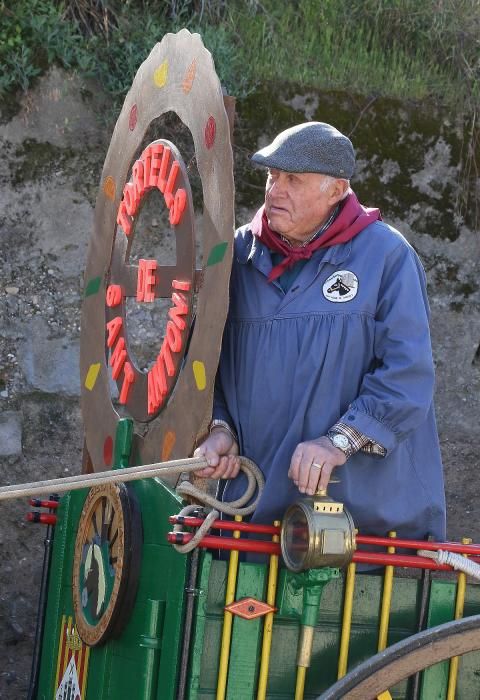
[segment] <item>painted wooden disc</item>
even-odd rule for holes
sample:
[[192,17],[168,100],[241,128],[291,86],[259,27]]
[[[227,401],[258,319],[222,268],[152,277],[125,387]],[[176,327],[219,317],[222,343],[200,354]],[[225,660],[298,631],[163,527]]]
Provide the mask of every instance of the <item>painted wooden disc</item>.
[[[127,96],[115,128],[103,169],[85,275],[85,295],[82,312],[81,357],[82,409],[87,450],[93,470],[100,471],[109,466],[104,454],[120,418],[134,418],[133,463],[141,464],[189,456],[208,417],[228,305],[228,286],[233,248],[234,214],[233,165],[229,123],[220,84],[210,55],[198,35],[183,29],[177,34],[167,34],[140,67]],[[176,265],[166,266],[145,256],[134,265],[129,259],[137,218],[143,203],[153,190],[160,191],[176,241]],[[203,212],[201,247],[203,252],[202,268],[195,270],[195,220],[188,174],[179,148],[162,137],[142,148],[144,137],[153,121],[167,112],[174,112],[191,133],[202,190]],[[131,351],[125,305],[128,298],[140,304],[159,299],[169,300],[164,332],[159,330],[159,355],[148,369],[138,366]],[[116,382],[118,398],[112,394]]]
[[81,514],[75,544],[72,583],[73,602],[77,631],[84,642],[90,646],[98,645],[119,634],[130,616],[138,585],[142,544],[142,530],[140,516],[134,495],[124,483],[99,486],[90,489]]

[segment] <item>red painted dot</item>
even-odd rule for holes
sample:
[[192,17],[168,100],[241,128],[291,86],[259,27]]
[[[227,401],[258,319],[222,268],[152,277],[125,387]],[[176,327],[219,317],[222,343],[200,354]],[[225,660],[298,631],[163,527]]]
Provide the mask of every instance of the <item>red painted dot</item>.
[[210,149],[213,145],[215,140],[216,130],[216,123],[214,117],[210,116],[207,121],[205,129],[205,143],[207,148]]
[[111,436],[109,436],[105,439],[103,450],[104,462],[106,466],[111,466],[113,457],[113,440]]
[[137,123],[137,119],[138,113],[137,106],[135,103],[130,110],[129,121],[129,128],[132,132],[135,128]]

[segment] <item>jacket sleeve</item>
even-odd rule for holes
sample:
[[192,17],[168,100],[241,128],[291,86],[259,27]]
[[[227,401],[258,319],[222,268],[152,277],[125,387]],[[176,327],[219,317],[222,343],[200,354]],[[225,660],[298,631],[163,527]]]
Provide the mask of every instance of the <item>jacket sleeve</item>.
[[227,408],[227,407],[221,382],[220,371],[217,371],[215,383],[212,414],[212,419],[219,419],[227,422],[234,430],[235,428],[234,423]]
[[387,455],[413,430],[423,423],[432,404],[434,385],[434,371],[428,319],[429,315],[425,274],[417,255],[410,246],[402,243],[386,259],[377,302],[374,345],[375,367],[364,376],[359,394],[339,421],[351,426],[384,447]]

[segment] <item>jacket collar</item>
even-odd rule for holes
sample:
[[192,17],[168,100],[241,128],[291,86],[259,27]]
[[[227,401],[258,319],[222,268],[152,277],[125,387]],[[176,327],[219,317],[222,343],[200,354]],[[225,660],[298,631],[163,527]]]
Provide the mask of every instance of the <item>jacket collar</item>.
[[[271,271],[273,266],[270,251],[256,236],[251,235],[249,240],[243,240],[243,248],[236,253],[237,261],[241,264],[246,264],[250,262],[256,269],[267,277]],[[350,256],[352,245],[352,239],[345,243],[326,248],[320,249],[314,253],[311,259],[313,261],[318,261],[318,266],[328,263],[338,266]]]

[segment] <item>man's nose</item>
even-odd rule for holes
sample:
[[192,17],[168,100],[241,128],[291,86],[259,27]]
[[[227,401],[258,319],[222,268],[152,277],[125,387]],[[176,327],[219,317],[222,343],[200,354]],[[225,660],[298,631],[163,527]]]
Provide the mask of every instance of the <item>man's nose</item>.
[[283,196],[286,190],[285,183],[281,178],[277,178],[274,182],[272,182],[268,188],[268,192],[273,195],[278,196]]

